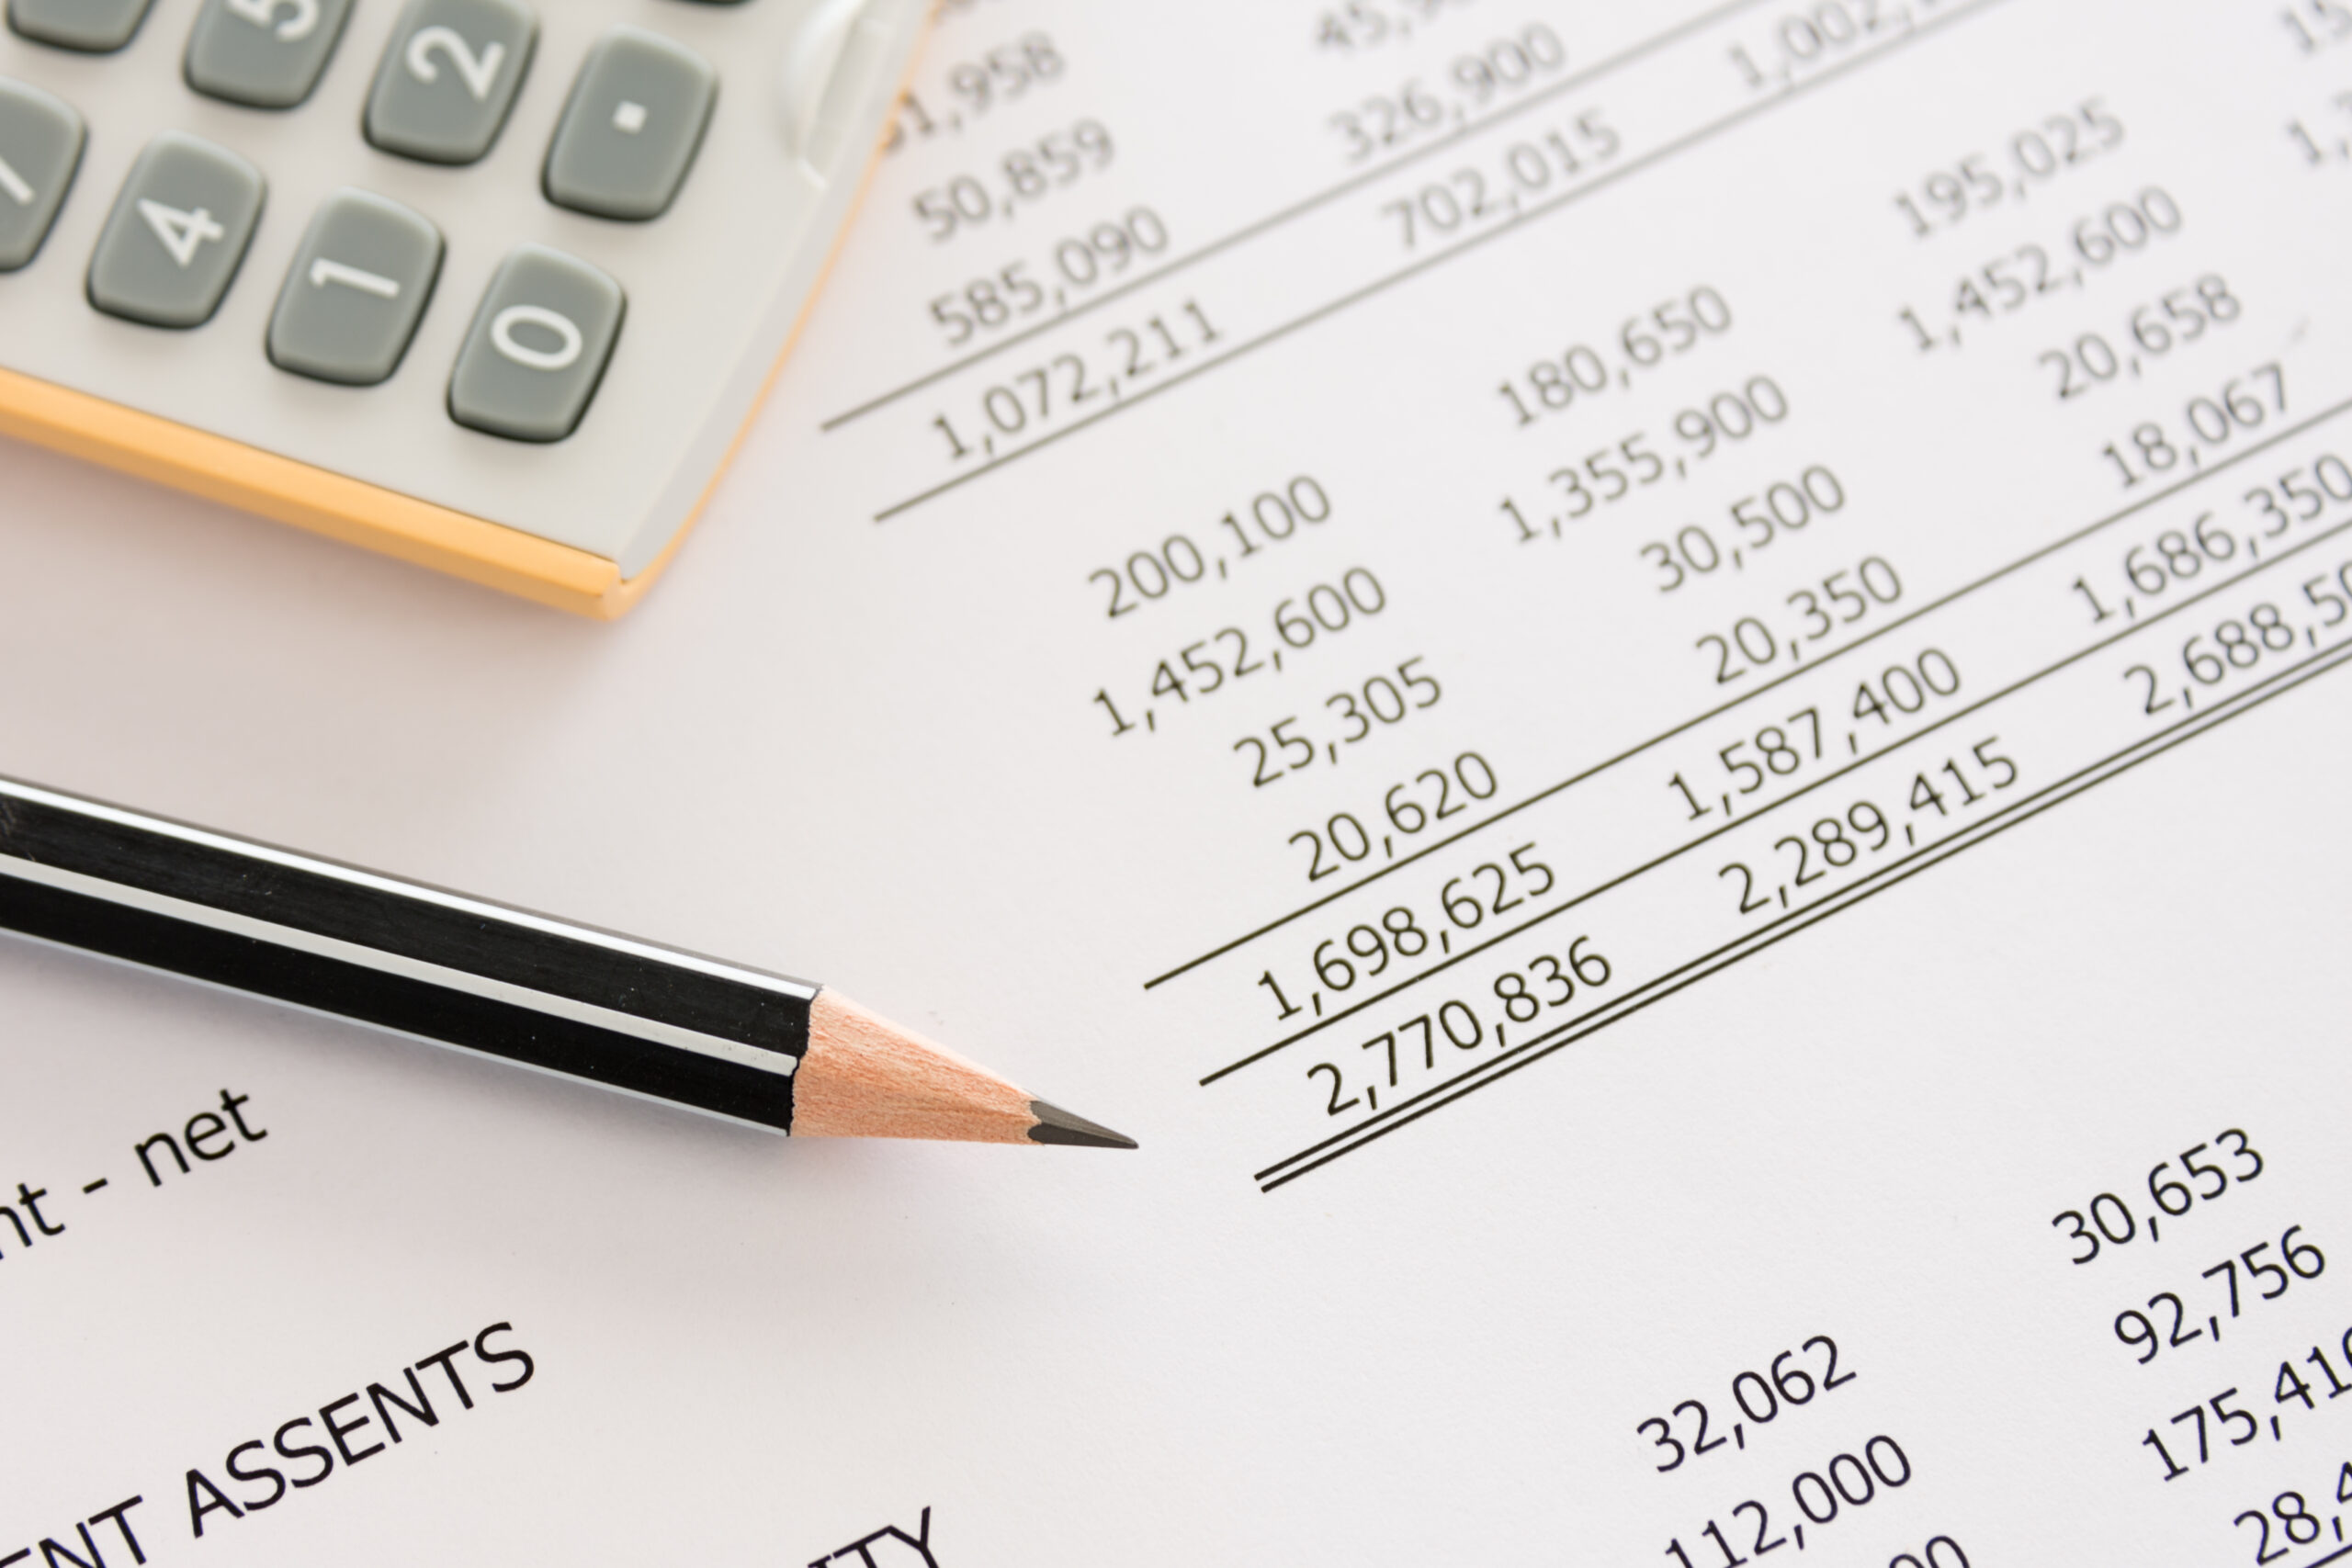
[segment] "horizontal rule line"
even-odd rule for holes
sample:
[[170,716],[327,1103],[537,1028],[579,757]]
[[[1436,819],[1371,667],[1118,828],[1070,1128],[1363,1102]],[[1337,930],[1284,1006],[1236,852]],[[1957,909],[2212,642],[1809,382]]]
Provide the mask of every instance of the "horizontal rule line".
[[[1740,696],[1725,701],[1490,814],[1476,825],[1276,918],[1177,965],[1144,983],[1143,989],[1153,989],[1379,881],[1428,854],[1487,830],[1523,810],[1687,733],[1787,684],[1825,669],[1883,637],[2120,522],[2169,501],[2252,458],[2352,411],[2352,399],[2345,399],[2201,471],[2030,551],[1825,654],[1812,663],[1785,672]],[[2138,624],[2143,626],[2163,618],[2159,615]]]
[[891,389],[824,421],[818,429],[825,434],[1147,288],[1371,185],[1401,169],[1424,161],[1499,124],[1522,116],[1744,10],[1754,8],[1762,0],[1730,0],[1726,3],[1647,39],[1421,147],[1349,177],[1226,234],[1059,314]]
[[1380,1117],[1294,1154],[1255,1175],[1267,1193],[1653,1003],[1970,849],[2351,660],[2352,645],[2340,645],[2283,670],[2218,705],[2098,760],[1957,834],[1897,861],[1805,909],[1794,912],[1677,970],[1623,999],[1623,1010],[1582,1028],[1564,1023],[1572,1032],[1562,1037],[1557,1029],[1381,1113]]
[[1457,964],[1729,833],[1744,829],[1822,788],[1895,753],[2045,679],[2154,627],[2211,597],[2232,590],[2352,529],[2350,517],[2232,577],[2220,580],[2098,641],[2086,646],[1923,726],[1882,749],[1836,767],[1743,816],[1728,821],[1590,887],[1501,933],[1447,959],[1395,986],[1214,1071],[1199,1081],[1204,1087],[1305,1039],[1369,1006],[1419,985]]
[[1436,252],[1239,343],[1223,354],[1061,427],[1023,446],[881,509],[872,518],[877,525],[971,482],[1257,351],[1566,208],[1736,127],[1896,53],[1933,33],[1997,5],[2003,0],[1973,0],[1864,54],[1822,70],[1818,74],[1768,97],[1746,105],[1594,176],[1558,197],[1524,209],[1443,251]]

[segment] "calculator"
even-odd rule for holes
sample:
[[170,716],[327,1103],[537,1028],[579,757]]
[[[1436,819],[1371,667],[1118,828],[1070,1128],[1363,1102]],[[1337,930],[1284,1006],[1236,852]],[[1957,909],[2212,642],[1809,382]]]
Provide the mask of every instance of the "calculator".
[[0,431],[558,606],[608,618],[630,606],[669,559],[719,475],[823,278],[929,18],[930,0],[0,0]]

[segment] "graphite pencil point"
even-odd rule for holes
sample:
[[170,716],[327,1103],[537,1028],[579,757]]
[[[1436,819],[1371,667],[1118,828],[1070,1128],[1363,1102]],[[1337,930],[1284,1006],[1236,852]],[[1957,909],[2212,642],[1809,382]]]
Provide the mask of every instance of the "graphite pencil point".
[[1132,1149],[1138,1146],[1136,1140],[1043,1100],[1032,1099],[1028,1108],[1037,1123],[1027,1131],[1028,1140],[1037,1143]]
[[795,1077],[796,1108],[789,1131],[796,1136],[881,1136],[1104,1147],[1135,1147],[1125,1136],[1035,1098],[989,1069],[826,988],[811,1003],[808,1049]]

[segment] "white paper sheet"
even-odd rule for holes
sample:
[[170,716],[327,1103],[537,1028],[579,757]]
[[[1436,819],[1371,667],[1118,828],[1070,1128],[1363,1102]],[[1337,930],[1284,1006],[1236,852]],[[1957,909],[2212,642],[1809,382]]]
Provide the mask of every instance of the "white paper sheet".
[[7,449],[0,770],[829,982],[1143,1142],[1140,1153],[791,1144],[18,942],[0,943],[0,1562],[1119,1563],[1828,1562],[1869,1566],[2331,1562],[2352,1506],[2341,950],[2351,722],[2331,670],[2352,641],[2352,355],[2341,265],[2352,207],[2352,17],[2335,6],[1891,0],[1703,6],[1412,1],[1147,7],[995,0],[949,9],[830,293],[698,536],[629,622],[580,625],[27,450]]

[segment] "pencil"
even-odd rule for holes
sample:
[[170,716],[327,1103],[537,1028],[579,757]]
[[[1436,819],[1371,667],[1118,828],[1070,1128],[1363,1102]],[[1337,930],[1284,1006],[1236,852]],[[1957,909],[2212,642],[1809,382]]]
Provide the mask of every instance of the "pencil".
[[0,778],[0,929],[795,1136],[920,1138],[1134,1148],[1133,1140],[1032,1096],[986,1069],[822,987],[25,784]]

